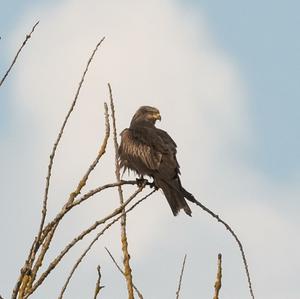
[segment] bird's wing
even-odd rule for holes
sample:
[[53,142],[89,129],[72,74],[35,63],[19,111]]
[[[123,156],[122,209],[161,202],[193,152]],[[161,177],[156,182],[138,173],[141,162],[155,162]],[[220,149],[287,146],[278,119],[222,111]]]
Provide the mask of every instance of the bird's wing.
[[180,174],[180,167],[177,160],[176,156],[177,150],[177,146],[174,140],[170,137],[168,133],[160,129],[156,129],[158,134],[162,140],[164,145],[168,150],[164,153],[161,165],[160,166],[160,172],[166,176],[171,177],[177,176],[177,174]]
[[163,140],[157,135],[156,135],[152,129],[145,127],[140,127],[132,129],[126,129],[121,133],[122,139],[121,144],[119,150],[119,154],[121,161],[126,160],[127,168],[132,168],[138,172],[142,172],[138,169],[142,166],[146,167],[150,170],[157,170],[161,162],[162,156],[167,149],[163,144]]

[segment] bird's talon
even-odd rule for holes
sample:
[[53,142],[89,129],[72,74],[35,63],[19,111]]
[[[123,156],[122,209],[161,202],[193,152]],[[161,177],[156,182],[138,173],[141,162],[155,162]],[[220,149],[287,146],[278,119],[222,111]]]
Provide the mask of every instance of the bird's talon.
[[149,187],[152,188],[154,188],[156,190],[160,189],[155,185],[155,182],[151,182],[153,183],[149,183]]
[[138,186],[138,187],[142,187],[144,183],[145,185],[148,181],[147,180],[143,178],[139,178],[139,180],[137,177],[136,182]]

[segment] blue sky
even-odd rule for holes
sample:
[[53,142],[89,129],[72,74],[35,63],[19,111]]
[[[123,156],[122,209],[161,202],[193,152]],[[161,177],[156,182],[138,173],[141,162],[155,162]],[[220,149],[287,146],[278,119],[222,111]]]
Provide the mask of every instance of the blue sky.
[[[248,93],[248,111],[251,124],[255,132],[257,144],[249,154],[249,163],[254,164],[272,179],[280,181],[288,181],[299,171],[300,163],[299,155],[300,149],[299,127],[300,109],[299,99],[300,95],[299,79],[300,75],[300,41],[297,37],[300,24],[298,14],[299,4],[295,1],[253,1],[246,3],[239,1],[191,1],[178,1],[181,6],[187,6],[197,12],[204,13],[206,19],[217,43],[237,64],[245,82]],[[2,39],[1,46],[5,48],[6,39],[14,29],[20,17],[33,8],[54,5],[54,1],[10,1],[1,7],[1,17],[0,24]],[[5,119],[9,112],[9,101],[3,100],[1,110],[1,120]],[[12,58],[4,50],[0,66],[3,71]],[[30,29],[30,25],[24,29],[24,33]]]
[[[297,291],[295,273],[300,270],[300,262],[295,261],[300,242],[297,232],[299,203],[300,153],[300,102],[299,77],[300,73],[299,4],[294,1],[254,1],[247,3],[239,1],[129,1],[121,4],[114,0],[102,2],[91,0],[87,6],[84,1],[7,1],[1,6],[0,19],[0,72],[4,73],[19,46],[36,21],[41,22],[0,91],[0,163],[6,171],[0,172],[0,180],[3,184],[0,217],[7,224],[0,229],[6,240],[3,257],[0,264],[9,271],[0,276],[0,294],[7,298],[24,256],[18,248],[28,247],[36,227],[48,156],[59,125],[72,98],[88,55],[100,36],[108,37],[97,56],[84,85],[79,104],[69,125],[56,161],[49,210],[57,209],[93,156],[101,133],[102,101],[107,98],[106,82],[111,81],[116,98],[119,128],[127,127],[132,112],[140,105],[150,104],[160,108],[163,121],[158,125],[169,132],[178,144],[178,156],[182,169],[183,184],[198,198],[229,221],[237,230],[246,246],[257,296],[264,299],[268,294],[274,299],[295,298]],[[162,293],[165,299],[171,296],[172,283],[178,278],[172,266],[179,264],[185,252],[191,259],[185,282],[185,298],[194,298],[200,284],[202,297],[211,297],[217,252],[224,252],[224,298],[245,298],[249,295],[235,245],[226,232],[202,213],[193,209],[194,218],[188,220],[182,215],[173,219],[160,193],[129,219],[129,231],[132,241],[134,269],[138,282],[149,298],[157,298],[157,294],[146,282],[153,277],[156,263],[163,260],[166,266],[156,275],[161,284],[172,268],[173,279],[167,281],[168,289]],[[98,206],[94,203],[78,215],[75,222],[67,222],[65,230],[60,232],[56,249],[79,229],[97,216]],[[114,180],[110,164],[111,154],[109,149],[108,157],[91,181],[90,188],[101,181]],[[121,278],[109,268],[111,264],[101,257],[106,276],[116,283],[121,283]],[[50,293],[64,280],[61,273],[44,287],[46,294]],[[113,232],[102,241],[119,254]],[[83,265],[87,288],[94,274],[88,262]],[[87,296],[84,289],[70,291],[70,298]],[[105,292],[112,298],[120,296],[117,289],[111,290],[108,285]],[[99,263],[100,256],[91,255],[90,262]],[[24,232],[18,240],[20,229],[15,223],[17,218]],[[104,208],[113,209],[111,202],[105,202]],[[70,267],[73,260],[67,260],[65,266]],[[74,286],[80,282],[79,277],[74,279]],[[98,251],[103,250],[103,243],[99,243]]]
[[300,150],[299,126],[300,112],[300,88],[299,84],[300,70],[300,41],[297,37],[300,24],[298,13],[299,5],[298,1],[252,1],[247,3],[240,1],[189,1],[189,5],[204,11],[210,26],[217,40],[218,45],[237,62],[248,89],[248,112],[257,140],[257,148],[250,155],[250,163],[254,163],[259,168],[266,172],[271,178],[279,181],[291,179],[299,170],[300,164],[299,154]]

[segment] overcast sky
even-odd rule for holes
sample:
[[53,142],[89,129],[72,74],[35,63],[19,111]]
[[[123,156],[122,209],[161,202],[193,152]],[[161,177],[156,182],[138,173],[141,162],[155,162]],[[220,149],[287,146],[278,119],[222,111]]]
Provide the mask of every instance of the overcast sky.
[[[36,21],[40,23],[0,91],[0,177],[2,193],[0,215],[1,254],[0,265],[0,295],[8,298],[37,229],[49,154],[62,120],[71,102],[89,55],[100,38],[107,36],[93,62],[80,95],[78,104],[68,125],[55,161],[49,204],[49,217],[57,211],[95,156],[104,134],[103,103],[108,99],[107,82],[112,84],[115,100],[119,132],[128,125],[133,114],[140,105],[151,105],[160,109],[163,121],[157,125],[170,133],[177,143],[183,185],[202,202],[230,223],[244,244],[256,298],[298,298],[297,274],[300,270],[299,253],[299,236],[300,150],[300,96],[299,77],[300,73],[299,6],[295,1],[254,1],[246,4],[239,1],[174,1],[168,0],[138,1],[90,1],[2,1],[0,9],[0,70],[3,75],[21,43]],[[250,298],[241,258],[237,245],[227,231],[197,207],[192,206],[193,218],[181,214],[174,218],[162,193],[158,193],[133,211],[128,220],[128,234],[134,280],[146,298],[174,298],[183,255],[187,252],[187,263],[182,289],[182,298],[212,298],[216,272],[217,254],[223,253],[223,280],[221,299]],[[118,260],[122,262],[118,226],[116,226],[99,242],[75,274],[65,298],[91,298],[96,279],[96,267],[100,263],[103,273],[103,298],[126,298],[126,284],[102,249],[107,245]],[[105,192],[64,220],[47,258],[48,262],[80,231],[118,205],[117,192]],[[59,268],[52,273],[33,298],[56,298],[75,259],[89,243],[85,239],[70,254]],[[114,181],[113,150],[110,144],[107,153],[96,170],[85,190]],[[127,195],[133,189],[126,188]]]

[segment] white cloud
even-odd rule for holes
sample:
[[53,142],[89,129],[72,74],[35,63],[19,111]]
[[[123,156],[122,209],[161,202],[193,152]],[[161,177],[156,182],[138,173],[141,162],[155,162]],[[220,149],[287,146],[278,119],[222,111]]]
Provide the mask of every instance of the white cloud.
[[[95,44],[104,35],[106,39],[96,56],[87,76],[76,108],[63,138],[56,160],[49,209],[57,210],[95,155],[103,134],[103,101],[108,99],[107,82],[112,83],[117,112],[119,129],[128,126],[132,114],[140,106],[146,104],[157,106],[161,111],[163,120],[160,126],[168,131],[178,143],[184,185],[202,201],[218,212],[233,225],[246,241],[246,251],[250,251],[249,258],[256,267],[259,261],[265,261],[269,249],[279,260],[286,247],[282,244],[277,244],[277,231],[284,235],[285,230],[291,229],[289,221],[269,203],[261,204],[260,200],[267,194],[270,199],[279,190],[265,182],[265,178],[244,164],[243,157],[235,156],[240,146],[251,145],[253,137],[245,117],[246,97],[242,81],[233,61],[219,50],[204,20],[190,11],[178,7],[171,1],[132,1],[123,2],[111,1],[68,1],[32,12],[20,24],[15,36],[33,16],[39,14],[41,22],[30,42],[30,47],[23,54],[22,62],[16,66],[15,109],[27,112],[25,118],[30,119],[31,134],[26,131],[27,149],[32,147],[32,153],[26,152],[25,161],[18,159],[18,174],[10,173],[11,179],[15,176],[20,187],[15,193],[31,205],[31,197],[35,200],[26,215],[21,214],[23,224],[25,217],[34,218],[27,227],[34,227],[45,174],[48,153],[65,114],[72,100],[86,62]],[[167,285],[171,287],[176,285],[179,260],[184,252],[188,252],[191,257],[186,283],[187,298],[195,297],[199,292],[204,297],[211,297],[215,268],[216,253],[220,250],[224,253],[225,272],[223,298],[247,297],[247,288],[239,254],[233,241],[226,231],[194,208],[194,217],[190,219],[182,215],[174,219],[161,193],[157,194],[132,213],[128,220],[130,244],[136,276],[147,298],[157,298],[157,291]],[[100,197],[66,220],[64,229],[56,239],[61,247],[80,228],[92,223],[104,209],[111,210],[117,202],[109,192],[99,201]],[[106,275],[116,281],[120,278],[111,267],[101,248],[107,243],[120,256],[117,226],[97,247],[101,254],[96,254],[89,258],[89,268],[83,266],[88,275],[78,274],[87,286],[94,277],[94,269],[99,261],[105,265]],[[108,153],[93,176],[89,187],[113,180],[113,156],[111,145]],[[263,294],[270,294],[270,289],[264,290],[267,270],[259,271],[250,265],[256,288]],[[56,295],[57,285],[61,285],[64,276],[58,274],[56,279],[52,278],[45,288],[48,295]],[[126,288],[122,283],[117,291],[107,278],[105,293],[108,297],[118,297]],[[86,297],[90,289],[76,290],[76,276],[69,293],[72,298]],[[21,192],[26,185],[21,180],[25,175],[28,188],[26,193]],[[171,294],[169,290],[160,290],[161,297]],[[261,228],[268,233],[268,240],[264,239]],[[13,239],[18,249],[23,243]],[[150,288],[153,284],[157,285],[156,293]],[[173,281],[160,276],[169,274]],[[25,235],[27,239],[32,237],[31,231]],[[275,291],[271,298],[279,298]],[[156,273],[159,266],[161,273]],[[256,250],[263,247],[263,251]]]

